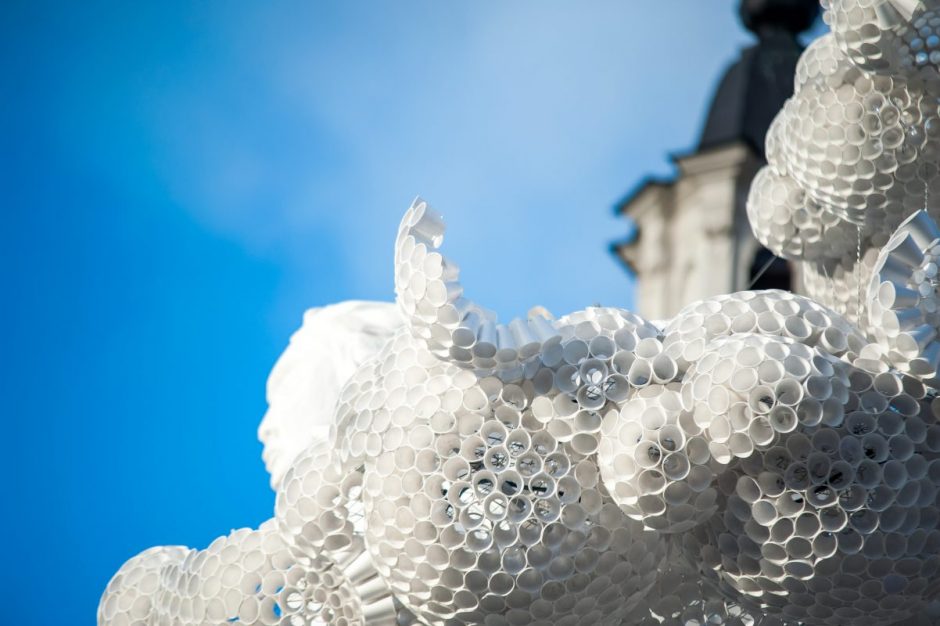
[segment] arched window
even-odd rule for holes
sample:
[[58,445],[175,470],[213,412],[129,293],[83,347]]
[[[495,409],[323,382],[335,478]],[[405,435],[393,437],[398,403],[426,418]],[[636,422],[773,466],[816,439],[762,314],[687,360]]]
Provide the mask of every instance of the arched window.
[[789,263],[784,259],[773,255],[768,249],[760,247],[756,253],[749,270],[749,284],[753,283],[750,290],[778,289],[787,291],[792,290],[792,273]]

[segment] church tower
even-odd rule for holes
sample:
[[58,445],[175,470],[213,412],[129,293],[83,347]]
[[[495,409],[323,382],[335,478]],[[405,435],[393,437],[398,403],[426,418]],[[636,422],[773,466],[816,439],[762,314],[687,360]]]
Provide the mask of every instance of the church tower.
[[611,245],[614,252],[637,278],[637,310],[647,318],[659,319],[673,316],[687,303],[714,295],[748,289],[778,288],[796,290],[798,279],[787,262],[772,255],[752,235],[746,215],[745,205],[751,180],[764,162],[764,138],[770,123],[792,92],[795,67],[803,48],[796,37],[811,26],[819,15],[819,0],[742,0],[739,11],[744,25],[757,36],[757,43],[741,52],[740,58],[726,71],[713,98],[698,145],[692,153],[673,156],[677,174],[665,179],[646,178],[616,208],[617,213],[631,219],[636,227],[630,239]]

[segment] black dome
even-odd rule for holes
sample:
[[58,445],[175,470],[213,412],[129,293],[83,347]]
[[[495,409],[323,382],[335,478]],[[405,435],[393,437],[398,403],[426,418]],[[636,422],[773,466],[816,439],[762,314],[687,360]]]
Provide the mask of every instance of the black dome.
[[795,35],[810,27],[819,15],[821,5],[815,0],[741,0],[740,14],[745,26],[758,35],[758,43],[742,51],[740,58],[724,74],[712,101],[699,144],[699,151],[737,141],[743,141],[750,145],[758,155],[764,156],[764,137],[771,122],[784,103],[792,94],[795,68],[803,49]]
[[759,35],[767,29],[780,29],[797,34],[809,28],[820,14],[820,3],[816,0],[742,0],[739,9],[740,17],[746,28]]

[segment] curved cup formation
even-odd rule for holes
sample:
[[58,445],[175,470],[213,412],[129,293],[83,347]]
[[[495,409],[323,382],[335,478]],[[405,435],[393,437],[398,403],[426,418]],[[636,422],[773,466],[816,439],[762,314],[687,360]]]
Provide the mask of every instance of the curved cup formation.
[[365,623],[358,600],[348,580],[338,569],[325,562],[301,563],[292,556],[271,522],[266,522],[258,530],[240,529],[216,540],[205,550],[200,551],[174,547],[150,549],[125,563],[109,584],[99,608],[98,623],[115,624],[196,625],[232,622],[264,624],[321,623],[352,625]]
[[937,74],[940,62],[940,4],[934,0],[831,0],[825,17],[839,46],[855,65],[869,72],[893,76],[900,76],[913,81],[922,81],[934,95],[939,87]]
[[516,319],[505,325],[499,324],[493,312],[463,297],[463,289],[459,282],[459,267],[437,251],[445,236],[443,218],[419,198],[406,213],[400,227],[395,250],[395,286],[398,305],[411,323],[412,332],[425,343],[431,353],[448,359],[458,366],[485,372],[498,372],[500,376],[511,378],[518,376],[523,365],[543,349],[558,343],[559,337],[552,321],[538,315],[529,320]]
[[[769,290],[719,296],[691,304],[661,330],[627,310],[593,307],[550,322],[552,334],[534,353],[504,369],[484,361],[461,361],[444,341],[429,340],[428,325],[412,315],[373,358],[366,359],[339,393],[329,441],[317,440],[296,457],[280,482],[274,519],[255,531],[238,531],[202,552],[171,548],[143,553],[118,573],[101,602],[100,621],[107,624],[220,623],[294,624],[317,619],[328,623],[523,624],[645,623],[701,615],[716,623],[888,625],[926,613],[940,592],[937,487],[940,482],[940,407],[923,383],[894,370],[886,352],[839,314],[802,296]],[[673,599],[649,596],[677,580],[682,592]],[[923,240],[925,229],[914,217],[903,227]],[[891,246],[882,269],[910,247]],[[401,232],[412,232],[417,204],[406,218]]]
[[940,3],[936,0],[828,0],[825,15],[833,31],[808,47],[797,68],[794,95],[776,118],[767,136],[768,163],[753,183],[746,208],[756,237],[775,253],[800,263],[808,297],[773,291],[730,294],[692,303],[661,329],[629,311],[595,306],[554,320],[539,313],[501,325],[493,313],[463,296],[457,265],[441,254],[444,220],[419,198],[404,215],[395,246],[395,290],[399,314],[358,302],[348,351],[300,337],[272,373],[269,418],[260,430],[277,497],[274,518],[255,530],[236,530],[204,549],[154,547],[129,560],[113,577],[99,604],[99,625],[212,624],[488,624],[715,624],[763,626],[920,626],[940,620],[940,413],[937,281],[940,233],[935,224],[940,186]]
[[345,468],[363,467],[366,540],[373,563],[402,603],[425,623],[487,623],[502,619],[512,624],[623,622],[653,583],[666,555],[662,539],[628,518],[606,492],[595,459],[603,417],[624,401],[632,389],[671,379],[679,368],[663,354],[658,329],[630,313],[618,309],[592,308],[556,321],[557,336],[508,381],[463,368],[446,353],[432,354],[423,339],[406,330],[394,338],[373,363],[362,368],[345,387],[337,412],[337,442]]
[[646,595],[643,603],[636,612],[637,618],[631,623],[637,626],[683,626],[712,624],[726,626],[784,626],[787,622],[775,617],[765,615],[751,599],[729,600],[727,592],[723,591],[718,583],[701,575],[695,566],[690,565],[680,554],[674,552],[668,564],[660,574],[654,586]]
[[824,16],[833,31],[810,44],[797,65],[794,93],[772,123],[766,141],[768,164],[753,181],[748,201],[748,216],[757,239],[777,255],[800,263],[805,290],[812,298],[843,313],[853,321],[865,316],[862,299],[880,248],[907,217],[926,206],[931,215],[940,218],[940,207],[935,200],[940,189],[940,114],[936,102],[940,81],[935,60],[940,57],[940,17],[935,0],[832,0]]
[[[927,434],[940,432],[923,386],[904,382],[896,372],[870,372],[800,344],[755,337],[733,337],[719,342],[713,358],[703,358],[696,370],[712,365],[705,374],[710,384],[702,386],[699,371],[691,382],[695,418],[710,448],[718,442],[715,467],[719,512],[685,536],[686,554],[702,567],[700,558],[717,573],[721,581],[745,596],[758,599],[765,613],[805,624],[891,624],[922,611],[938,573],[937,488],[932,472],[940,468],[940,450]],[[714,395],[716,380],[726,377],[729,391]],[[764,373],[748,371],[755,359]]]
[[343,384],[364,361],[374,356],[403,323],[398,307],[393,303],[347,301],[338,304],[310,309],[304,313],[302,326],[291,336],[289,344],[277,361],[268,378],[266,395],[269,406],[258,428],[258,436],[264,446],[262,455],[272,488],[276,490],[295,457],[309,446],[327,438],[332,425],[332,412]]
[[940,302],[938,268],[940,261],[940,231],[924,210],[914,214],[902,224],[879,255],[869,293],[868,329],[871,337],[886,351],[888,360],[901,371],[927,381],[936,386],[940,372],[940,344],[937,340],[937,333],[940,328]]

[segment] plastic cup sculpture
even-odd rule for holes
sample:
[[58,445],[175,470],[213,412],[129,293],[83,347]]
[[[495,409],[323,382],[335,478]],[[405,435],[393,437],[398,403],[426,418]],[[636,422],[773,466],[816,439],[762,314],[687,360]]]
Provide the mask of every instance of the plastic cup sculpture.
[[444,221],[420,199],[404,215],[395,246],[396,304],[348,303],[310,312],[268,381],[270,409],[260,431],[277,496],[274,517],[256,530],[237,530],[204,549],[155,547],[129,560],[110,581],[99,606],[100,625],[225,624],[562,624],[920,625],[940,623],[940,231],[932,219],[940,217],[940,2],[933,0],[828,0],[825,15],[833,31],[810,46],[798,66],[795,94],[778,116],[766,140],[769,163],[753,182],[747,210],[755,234],[771,251],[801,264],[811,298],[775,291],[736,293],[693,303],[661,327],[619,308],[590,308],[556,319],[538,313],[506,323],[462,294],[456,265],[440,253]]

